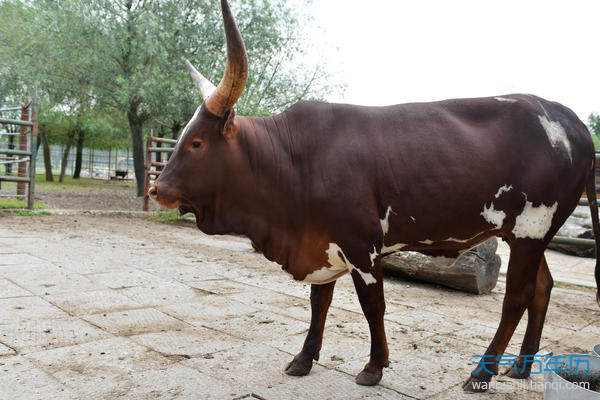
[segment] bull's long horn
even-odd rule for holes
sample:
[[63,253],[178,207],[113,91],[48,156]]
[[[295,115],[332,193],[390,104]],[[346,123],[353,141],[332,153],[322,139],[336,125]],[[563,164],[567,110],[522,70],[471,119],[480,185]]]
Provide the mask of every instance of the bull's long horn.
[[246,52],[243,40],[237,27],[229,6],[227,0],[221,0],[222,11],[227,44],[227,59],[225,73],[221,81],[215,91],[205,103],[209,111],[216,115],[221,116],[230,108],[233,107],[243,92],[246,84],[248,73],[248,65]]
[[193,81],[194,81],[202,95],[205,101],[213,94],[216,89],[216,87],[206,78],[198,71],[196,69],[187,59],[185,62]]

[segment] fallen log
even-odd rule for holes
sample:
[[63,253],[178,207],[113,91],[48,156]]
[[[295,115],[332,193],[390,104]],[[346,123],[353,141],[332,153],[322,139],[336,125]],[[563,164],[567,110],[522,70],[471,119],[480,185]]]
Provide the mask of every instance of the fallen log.
[[383,270],[387,275],[404,277],[437,284],[477,294],[488,294],[496,286],[501,262],[500,257],[496,254],[497,244],[497,238],[492,238],[464,253],[452,267],[440,267],[427,256],[417,252],[400,252],[384,257],[382,261]]

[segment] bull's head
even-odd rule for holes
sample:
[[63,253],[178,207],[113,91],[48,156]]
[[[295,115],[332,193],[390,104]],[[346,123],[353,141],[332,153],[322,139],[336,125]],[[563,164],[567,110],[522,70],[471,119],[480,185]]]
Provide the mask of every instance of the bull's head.
[[233,108],[245,88],[248,70],[245,46],[226,0],[221,0],[222,10],[227,42],[227,61],[224,75],[218,87],[214,86],[186,60],[186,64],[193,80],[202,94],[204,101],[182,132],[167,166],[149,190],[148,195],[153,199],[168,208],[182,207],[195,213],[199,227],[206,231],[227,231],[226,222],[216,220],[215,215],[219,213],[221,208],[226,207],[222,195],[227,192],[230,186],[239,186],[242,179],[239,173],[248,167],[237,142],[239,127]]

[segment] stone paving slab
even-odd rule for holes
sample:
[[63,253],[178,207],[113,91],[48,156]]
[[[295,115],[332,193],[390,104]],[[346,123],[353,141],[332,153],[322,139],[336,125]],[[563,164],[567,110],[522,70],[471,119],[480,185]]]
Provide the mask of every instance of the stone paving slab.
[[42,263],[45,261],[42,259],[28,254],[20,253],[5,253],[0,255],[0,266],[4,265],[25,264],[29,264]]
[[156,332],[178,329],[184,329],[189,327],[189,325],[179,320],[173,318],[155,309],[149,308],[143,309],[128,310],[109,313],[95,314],[82,317],[85,320],[111,333],[125,336],[143,333]]
[[40,350],[71,345],[96,340],[110,336],[110,334],[87,323],[77,318],[68,318],[64,319],[43,319],[0,325],[0,341],[16,350],[21,354],[25,354]]
[[[227,296],[219,296],[212,295],[201,298],[194,302],[173,304],[161,307],[160,310],[169,315],[193,325],[200,326],[217,320],[221,321],[225,321],[258,311],[258,309],[235,300]],[[260,295],[259,291],[254,293]]]
[[32,293],[20,287],[14,283],[7,279],[0,279],[0,298],[20,297],[27,296],[31,296]]
[[[400,399],[404,398],[471,399],[482,397],[464,394],[460,386],[472,369],[472,355],[483,353],[493,336],[500,318],[504,288],[503,278],[490,295],[478,296],[436,286],[396,279],[385,280],[387,311],[385,316],[391,363],[379,387],[363,388],[354,384],[354,377],[368,360],[370,334],[349,276],[339,279],[326,325],[320,357],[307,377],[288,377],[282,370],[302,347],[310,321],[309,285],[294,282],[279,267],[252,251],[247,239],[228,237],[209,238],[196,230],[146,221],[77,216],[77,222],[62,221],[52,216],[22,222],[28,226],[7,231],[0,226],[0,247],[0,260],[7,254],[18,254],[9,265],[0,263],[0,388],[10,386],[10,398],[152,399],[157,398],[262,398],[270,400],[293,398],[354,399]],[[600,336],[600,313],[592,291],[584,288],[555,287],[542,340],[542,346],[556,352],[566,351],[589,352]],[[542,393],[531,383],[523,386],[507,377],[496,377],[496,384],[485,399],[540,399]],[[553,262],[566,265],[557,274],[587,274],[587,261],[556,257]],[[525,315],[506,352],[518,352],[526,324]]]
[[213,353],[229,349],[236,346],[244,343],[244,342],[229,335],[206,328],[200,327],[176,331],[167,331],[131,336],[131,340],[152,349],[161,354],[169,356],[180,356],[187,359],[195,357],[204,357]]
[[73,346],[59,348],[31,354],[27,357],[35,361],[37,365],[61,383],[69,387],[76,392],[79,398],[108,399],[128,394],[133,384],[132,374],[149,370],[160,370],[172,364],[172,360],[124,338],[111,338]]
[[56,380],[50,375],[38,368],[29,360],[20,356],[6,358],[0,358],[0,387],[2,399],[19,400],[42,399],[47,399],[68,400],[73,399],[77,396],[72,390]]
[[46,301],[38,297],[16,297],[14,298],[0,299],[0,325],[16,323],[24,323],[28,321],[39,321],[45,319],[63,319],[70,316],[62,310]]
[[89,314],[93,314],[120,311],[139,308],[143,308],[142,304],[128,297],[123,295],[120,291],[111,289],[105,289],[103,290],[82,291],[44,296],[44,299],[72,315],[79,316]]

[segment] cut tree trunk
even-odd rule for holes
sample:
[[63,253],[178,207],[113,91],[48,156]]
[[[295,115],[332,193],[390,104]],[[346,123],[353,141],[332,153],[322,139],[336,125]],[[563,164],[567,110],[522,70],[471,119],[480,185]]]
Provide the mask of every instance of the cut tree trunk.
[[385,274],[394,275],[437,284],[477,294],[487,294],[496,286],[501,262],[500,257],[496,254],[497,244],[497,238],[491,238],[478,246],[466,252],[451,267],[441,266],[432,261],[429,257],[417,252],[399,252],[383,258],[382,263]]

